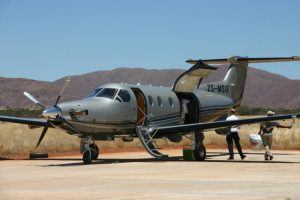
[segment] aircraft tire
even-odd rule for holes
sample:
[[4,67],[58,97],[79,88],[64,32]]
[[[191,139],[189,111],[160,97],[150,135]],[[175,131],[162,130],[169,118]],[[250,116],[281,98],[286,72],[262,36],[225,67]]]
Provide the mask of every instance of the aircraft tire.
[[203,144],[198,144],[196,147],[195,151],[194,149],[194,157],[196,161],[204,161],[206,157],[206,149],[204,145]]
[[48,153],[30,153],[29,158],[32,159],[47,158],[48,158]]
[[90,144],[89,147],[91,151],[92,160],[97,160],[99,155],[99,149],[97,145],[95,144]]
[[86,164],[91,164],[92,160],[92,154],[91,150],[85,150],[83,153],[83,163]]

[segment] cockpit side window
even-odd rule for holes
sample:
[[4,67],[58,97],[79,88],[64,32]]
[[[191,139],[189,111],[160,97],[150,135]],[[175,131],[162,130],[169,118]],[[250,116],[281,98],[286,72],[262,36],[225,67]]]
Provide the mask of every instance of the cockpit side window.
[[129,102],[131,98],[131,97],[128,91],[124,90],[120,89],[122,90],[119,90],[119,92],[117,96],[124,102]]
[[101,97],[113,99],[117,91],[117,89],[111,88],[105,88],[103,89],[95,96],[100,97]]
[[87,97],[94,97],[98,92],[102,90],[102,88],[97,88],[95,89],[91,92],[89,93]]

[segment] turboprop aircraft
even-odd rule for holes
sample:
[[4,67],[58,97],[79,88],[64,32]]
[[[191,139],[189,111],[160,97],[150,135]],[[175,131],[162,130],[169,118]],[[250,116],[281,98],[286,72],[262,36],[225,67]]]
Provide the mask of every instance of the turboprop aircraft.
[[[300,114],[293,114],[254,118],[231,121],[225,121],[229,108],[239,108],[243,96],[247,73],[248,63],[254,63],[296,61],[300,61],[300,57],[249,58],[236,56],[223,59],[194,60],[185,61],[194,65],[178,77],[172,88],[163,87],[116,83],[106,84],[96,88],[85,98],[74,101],[59,103],[60,98],[71,80],[67,78],[65,84],[61,90],[54,105],[47,107],[29,93],[24,92],[25,96],[44,109],[42,113],[44,119],[37,119],[0,116],[0,121],[4,121],[25,124],[35,127],[44,127],[38,142],[37,146],[41,143],[49,127],[61,129],[69,134],[78,136],[84,140],[83,162],[88,165],[99,156],[99,148],[95,143],[96,139],[109,141],[119,137],[126,142],[131,142],[135,138],[139,138],[146,150],[153,156],[161,159],[168,156],[159,152],[154,139],[166,137],[173,142],[180,142],[185,135],[193,135],[195,159],[201,161],[205,160],[206,150],[203,144],[204,132],[208,130],[216,130],[218,134],[223,134],[225,129],[232,126],[270,121],[299,118]],[[230,64],[223,81],[201,84],[202,79],[218,68],[210,64]]]

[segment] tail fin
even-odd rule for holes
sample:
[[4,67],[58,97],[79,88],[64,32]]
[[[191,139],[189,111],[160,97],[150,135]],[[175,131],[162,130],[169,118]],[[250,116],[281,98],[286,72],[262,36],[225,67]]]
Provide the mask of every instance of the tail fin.
[[235,106],[239,106],[243,95],[246,82],[247,75],[248,63],[242,62],[240,63],[231,63],[228,69],[223,81],[221,81],[229,87],[230,94],[229,92],[228,95],[233,99],[234,103]]
[[[230,58],[220,59],[198,60],[187,60],[188,63],[193,64],[197,63],[201,61],[207,64],[230,64],[230,65],[223,81],[210,84],[213,89],[215,86],[224,85],[229,88],[228,93],[224,93],[230,97],[234,100],[234,105],[238,106],[240,103],[243,96],[244,88],[246,83],[248,63],[254,63],[277,62],[283,62],[300,61],[300,57],[296,56],[288,57],[280,57],[260,58],[252,58],[235,56]],[[217,93],[221,91],[216,90],[212,91]],[[221,89],[222,93],[225,92]]]

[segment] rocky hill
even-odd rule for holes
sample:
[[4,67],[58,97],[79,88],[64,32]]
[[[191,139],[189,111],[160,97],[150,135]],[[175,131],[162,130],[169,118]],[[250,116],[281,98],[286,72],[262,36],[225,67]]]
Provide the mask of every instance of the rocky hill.
[[[244,96],[242,103],[244,105],[256,107],[293,108],[300,108],[300,80],[291,80],[285,77],[250,67],[248,72],[248,76]],[[94,88],[102,84],[111,82],[120,83],[136,83],[157,85],[166,86],[171,86],[175,80],[183,71],[182,69],[174,69],[158,70],[154,69],[150,70],[141,68],[118,68],[110,71],[98,71],[72,77],[72,81],[64,95],[62,101],[66,100],[77,99],[85,96]],[[23,91],[27,91],[40,99],[45,105],[51,105],[54,103],[58,93],[64,82],[64,79],[60,79],[53,82],[40,81],[18,78],[8,78],[0,77],[0,106],[17,107],[32,106],[32,103],[23,95]],[[209,77],[204,80],[204,82],[208,82],[222,79],[223,78],[227,68],[226,66],[220,66],[218,70]]]

